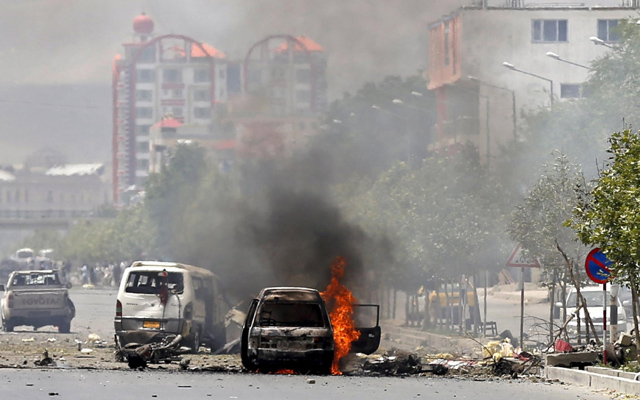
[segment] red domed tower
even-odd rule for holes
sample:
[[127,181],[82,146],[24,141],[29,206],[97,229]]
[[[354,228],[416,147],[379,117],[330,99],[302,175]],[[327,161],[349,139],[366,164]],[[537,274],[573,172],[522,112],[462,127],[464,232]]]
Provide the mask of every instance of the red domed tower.
[[152,18],[143,13],[140,14],[140,15],[134,18],[133,24],[133,28],[136,33],[146,35],[150,35],[153,31],[154,27],[154,23]]

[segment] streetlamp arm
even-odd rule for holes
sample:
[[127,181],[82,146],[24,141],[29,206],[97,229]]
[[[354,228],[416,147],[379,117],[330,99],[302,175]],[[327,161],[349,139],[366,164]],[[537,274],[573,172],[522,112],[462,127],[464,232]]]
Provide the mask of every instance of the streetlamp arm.
[[513,70],[524,74],[538,78],[546,81],[552,84],[553,81],[551,79],[532,73],[515,68],[513,68]]

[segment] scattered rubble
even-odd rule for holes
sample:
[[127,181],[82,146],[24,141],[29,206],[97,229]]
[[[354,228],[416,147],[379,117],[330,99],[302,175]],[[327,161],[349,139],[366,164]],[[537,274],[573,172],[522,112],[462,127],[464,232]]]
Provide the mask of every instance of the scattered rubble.
[[165,337],[161,342],[155,343],[150,343],[142,345],[135,343],[130,343],[124,346],[120,346],[116,335],[116,348],[115,355],[116,361],[122,362],[126,360],[130,369],[144,369],[148,367],[147,363],[169,363],[173,361],[183,361],[180,355],[188,352],[192,349],[185,347],[180,347],[180,343],[182,336],[178,334]]

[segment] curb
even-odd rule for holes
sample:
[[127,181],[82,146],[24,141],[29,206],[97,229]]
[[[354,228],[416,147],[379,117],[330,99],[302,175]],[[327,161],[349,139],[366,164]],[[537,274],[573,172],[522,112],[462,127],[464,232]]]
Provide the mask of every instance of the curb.
[[407,350],[413,349],[420,346],[430,348],[437,349],[443,352],[455,351],[469,353],[473,352],[479,345],[474,341],[462,336],[448,336],[407,328],[394,326],[381,322],[380,324],[383,334],[383,339],[384,343],[391,347],[403,348]]
[[545,367],[545,377],[548,379],[557,379],[561,382],[575,384],[591,388],[595,390],[610,390],[629,394],[640,395],[640,382],[627,378],[636,374],[612,370],[607,368],[593,367],[587,367],[587,371],[558,367]]

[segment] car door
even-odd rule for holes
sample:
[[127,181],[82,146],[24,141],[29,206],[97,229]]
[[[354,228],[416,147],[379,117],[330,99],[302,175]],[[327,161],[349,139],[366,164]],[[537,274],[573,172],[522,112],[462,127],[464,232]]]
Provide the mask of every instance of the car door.
[[241,357],[242,363],[244,367],[250,370],[252,367],[249,362],[248,353],[248,348],[249,332],[251,328],[255,315],[257,307],[259,301],[255,298],[251,303],[248,311],[246,315],[245,321],[242,328],[241,339]]
[[375,304],[354,304],[354,321],[357,329],[361,334],[358,340],[352,343],[351,353],[358,353],[371,354],[377,350],[379,346],[381,338],[381,329],[379,325],[379,305]]

